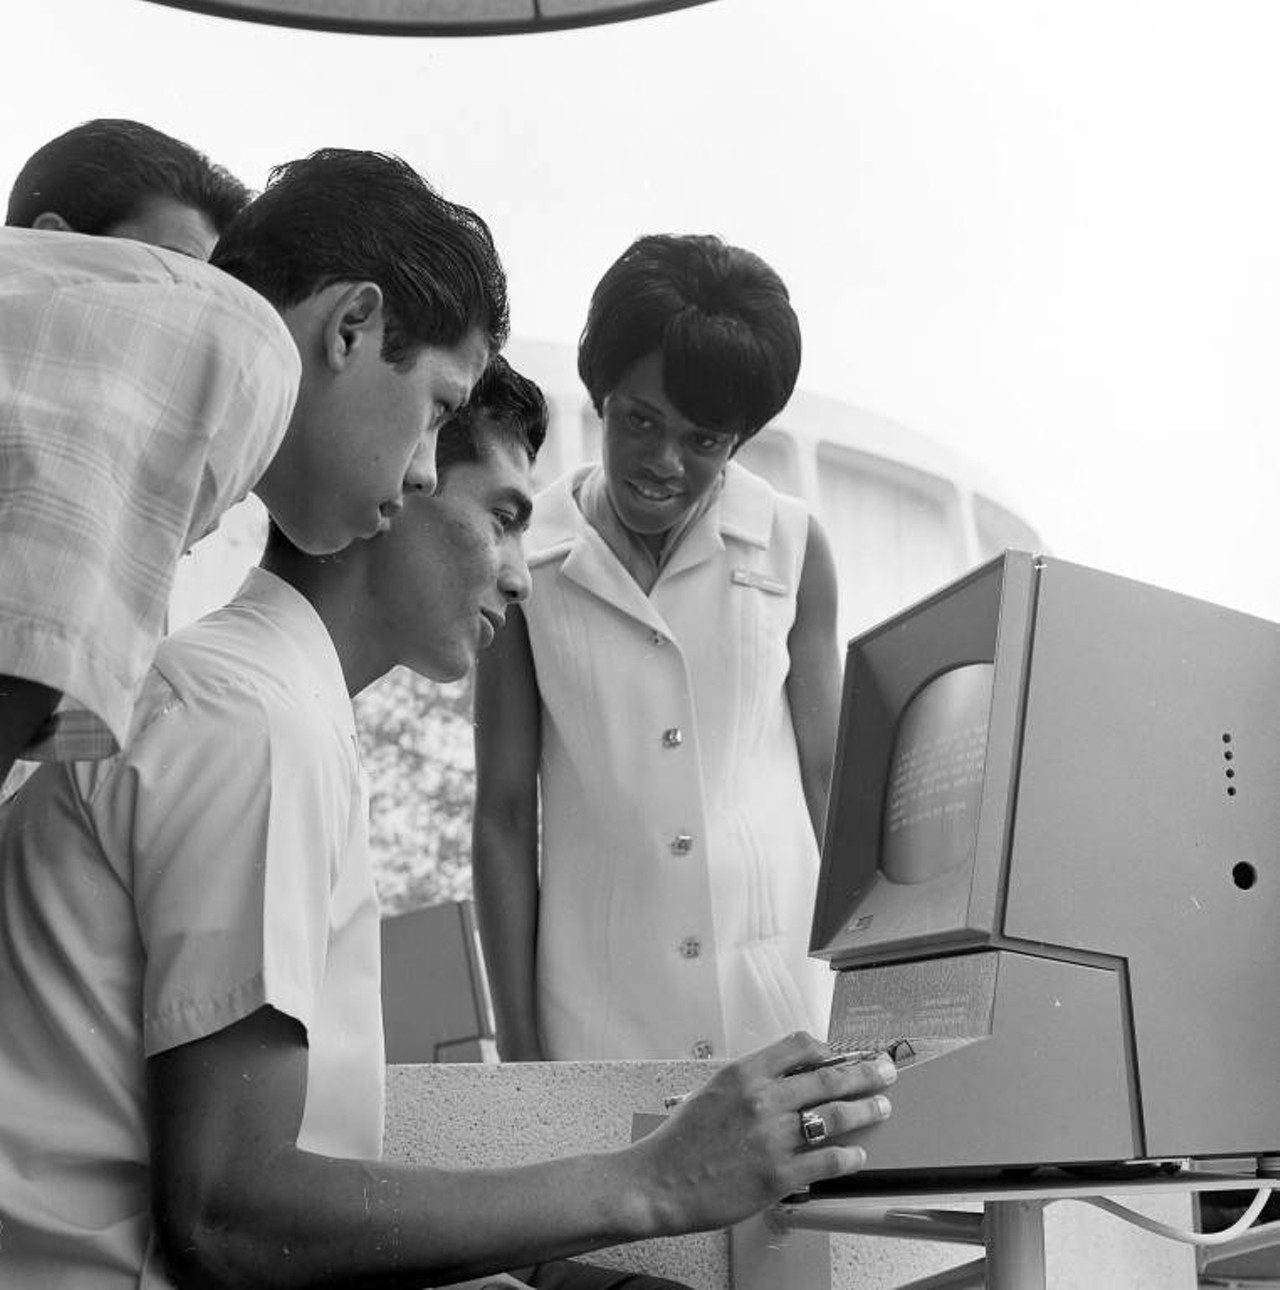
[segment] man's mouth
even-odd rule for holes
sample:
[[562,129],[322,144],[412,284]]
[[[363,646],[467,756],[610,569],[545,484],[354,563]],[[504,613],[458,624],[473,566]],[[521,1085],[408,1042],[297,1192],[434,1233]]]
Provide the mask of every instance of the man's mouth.
[[403,507],[403,503],[398,500],[383,501],[379,506],[375,524],[368,536],[376,536],[388,532],[393,521]]
[[481,621],[488,629],[488,633],[482,632],[481,648],[488,648],[503,625],[503,617],[486,610],[481,610]]

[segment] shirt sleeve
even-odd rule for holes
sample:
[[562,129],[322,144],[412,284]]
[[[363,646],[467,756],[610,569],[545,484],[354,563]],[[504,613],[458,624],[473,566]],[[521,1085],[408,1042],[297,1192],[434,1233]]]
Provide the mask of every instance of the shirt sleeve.
[[176,563],[185,550],[254,484],[284,435],[296,388],[299,359],[271,306],[206,266],[202,275],[121,282],[80,281],[60,288],[7,291],[0,314],[0,602],[0,670],[54,687],[104,726],[116,747],[123,743],[135,697],[162,630]]
[[250,686],[233,682],[207,695],[170,703],[138,734],[92,805],[95,825],[116,866],[129,868],[146,963],[143,986],[143,1040],[146,1056],[210,1035],[268,1004],[310,1028],[325,971],[334,891],[343,861],[350,813],[359,804],[355,767],[333,732],[298,707],[282,707]]

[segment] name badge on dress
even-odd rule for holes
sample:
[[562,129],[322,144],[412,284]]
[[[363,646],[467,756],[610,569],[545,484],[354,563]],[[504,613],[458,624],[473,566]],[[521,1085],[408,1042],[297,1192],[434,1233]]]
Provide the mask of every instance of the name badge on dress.
[[755,588],[776,595],[786,595],[788,591],[788,585],[759,572],[747,569],[734,569],[731,573],[731,582],[735,585]]

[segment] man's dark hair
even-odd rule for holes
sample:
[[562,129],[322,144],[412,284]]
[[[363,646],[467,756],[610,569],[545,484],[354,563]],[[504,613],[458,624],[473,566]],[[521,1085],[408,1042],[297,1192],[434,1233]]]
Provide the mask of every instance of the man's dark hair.
[[509,324],[506,279],[488,227],[477,214],[440,196],[420,174],[398,157],[360,150],[325,149],[273,169],[266,189],[222,232],[210,261],[256,290],[280,309],[296,305],[335,282],[373,281],[382,289],[387,316],[382,355],[389,364],[409,361],[421,346],[450,348],[460,344],[473,329],[481,330],[495,354],[506,340]]
[[785,285],[777,273],[760,257],[711,235],[650,235],[637,239],[607,271],[594,291],[579,344],[578,370],[597,412],[631,366],[654,352],[662,354],[665,394],[685,417],[703,428],[732,431],[743,439],[755,433],[783,408],[795,387],[801,356],[800,328]]
[[191,146],[145,124],[125,119],[95,119],[66,131],[37,150],[21,169],[10,193],[6,221],[9,226],[30,227],[45,212],[58,214],[74,231],[97,236],[135,216],[150,199],[168,198],[204,213],[216,232],[221,232],[249,201],[251,193],[238,179]]
[[548,408],[540,387],[514,369],[498,354],[490,362],[474,388],[468,402],[446,421],[439,431],[436,454],[437,474],[442,480],[448,468],[461,462],[478,460],[487,440],[492,439],[522,447],[532,465],[545,438],[548,424]]

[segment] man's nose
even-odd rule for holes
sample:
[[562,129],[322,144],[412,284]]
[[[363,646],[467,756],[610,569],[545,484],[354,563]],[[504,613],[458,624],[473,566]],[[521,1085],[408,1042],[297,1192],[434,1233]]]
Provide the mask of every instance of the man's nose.
[[506,600],[510,603],[522,603],[528,599],[531,589],[531,577],[522,546],[516,553],[505,561],[499,575],[499,589]]
[[422,437],[414,451],[405,474],[404,485],[405,491],[429,495],[435,494],[438,480],[435,461],[437,438],[437,432],[433,430]]

